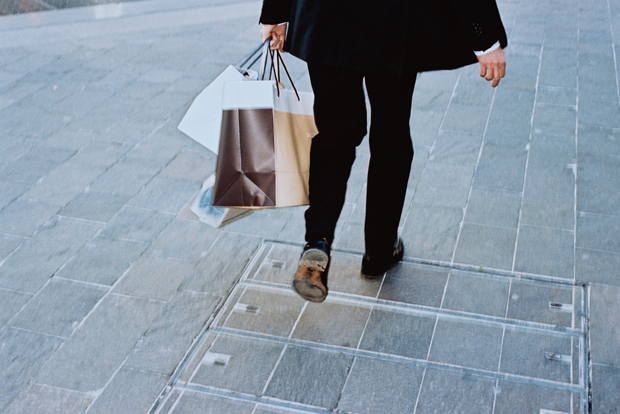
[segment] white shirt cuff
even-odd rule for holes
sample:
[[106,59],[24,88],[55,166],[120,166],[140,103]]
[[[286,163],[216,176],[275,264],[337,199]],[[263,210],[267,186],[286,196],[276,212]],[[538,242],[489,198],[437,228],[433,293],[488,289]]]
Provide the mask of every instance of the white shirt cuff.
[[478,56],[482,56],[489,53],[494,51],[500,48],[500,42],[498,41],[489,48],[483,51],[474,51],[475,55]]

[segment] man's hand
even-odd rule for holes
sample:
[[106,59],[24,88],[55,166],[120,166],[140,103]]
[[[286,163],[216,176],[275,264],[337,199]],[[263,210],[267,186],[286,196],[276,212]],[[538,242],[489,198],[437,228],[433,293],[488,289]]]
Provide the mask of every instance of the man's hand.
[[501,47],[489,53],[478,57],[480,69],[480,76],[485,78],[488,81],[493,81],[491,86],[494,88],[499,84],[501,78],[505,77],[505,72],[506,62],[503,50]]
[[260,31],[260,35],[263,40],[264,41],[270,38],[271,39],[270,48],[272,50],[278,50],[283,53],[283,49],[287,28],[287,24],[279,25],[269,25],[263,24]]

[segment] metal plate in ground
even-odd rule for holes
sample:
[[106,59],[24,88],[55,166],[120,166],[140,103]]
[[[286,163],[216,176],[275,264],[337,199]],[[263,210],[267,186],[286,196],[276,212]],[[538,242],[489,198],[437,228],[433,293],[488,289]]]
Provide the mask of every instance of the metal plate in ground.
[[161,406],[160,412],[179,414],[194,412],[241,413],[429,413],[433,412],[520,413],[584,413],[587,407],[586,332],[584,287],[521,278],[406,262],[397,265],[383,279],[369,280],[359,276],[360,255],[334,251],[329,278],[329,297],[323,304],[304,302],[290,289],[290,282],[296,269],[301,247],[277,243],[264,243],[232,292],[225,305],[188,359],[169,396],[174,399]]

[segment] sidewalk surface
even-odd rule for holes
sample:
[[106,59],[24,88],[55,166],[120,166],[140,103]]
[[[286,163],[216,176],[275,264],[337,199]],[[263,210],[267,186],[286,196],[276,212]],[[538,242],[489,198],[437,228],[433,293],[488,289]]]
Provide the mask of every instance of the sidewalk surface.
[[[0,413],[174,413],[254,414],[297,413],[618,413],[620,402],[620,118],[617,51],[620,44],[620,0],[499,0],[500,11],[509,35],[507,76],[495,90],[479,78],[476,66],[419,76],[410,123],[416,151],[401,229],[406,248],[404,261],[377,282],[360,278],[368,145],[359,147],[336,240],[327,301],[322,304],[305,303],[289,289],[304,239],[303,207],[257,211],[218,230],[204,224],[188,209],[205,179],[214,172],[216,157],[176,129],[193,98],[229,64],[237,64],[260,43],[257,23],[261,2],[240,0],[148,0],[0,17],[0,358]],[[299,89],[310,90],[305,64],[286,55]]]

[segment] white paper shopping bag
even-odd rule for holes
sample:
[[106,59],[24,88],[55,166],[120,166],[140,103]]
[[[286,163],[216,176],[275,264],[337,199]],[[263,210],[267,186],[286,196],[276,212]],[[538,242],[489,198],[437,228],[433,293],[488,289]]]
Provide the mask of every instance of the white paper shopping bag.
[[230,65],[206,88],[197,96],[188,110],[178,127],[181,131],[216,154],[218,153],[222,115],[222,96],[224,84],[229,81],[256,80],[259,75],[254,71],[248,70],[241,73],[239,69]]

